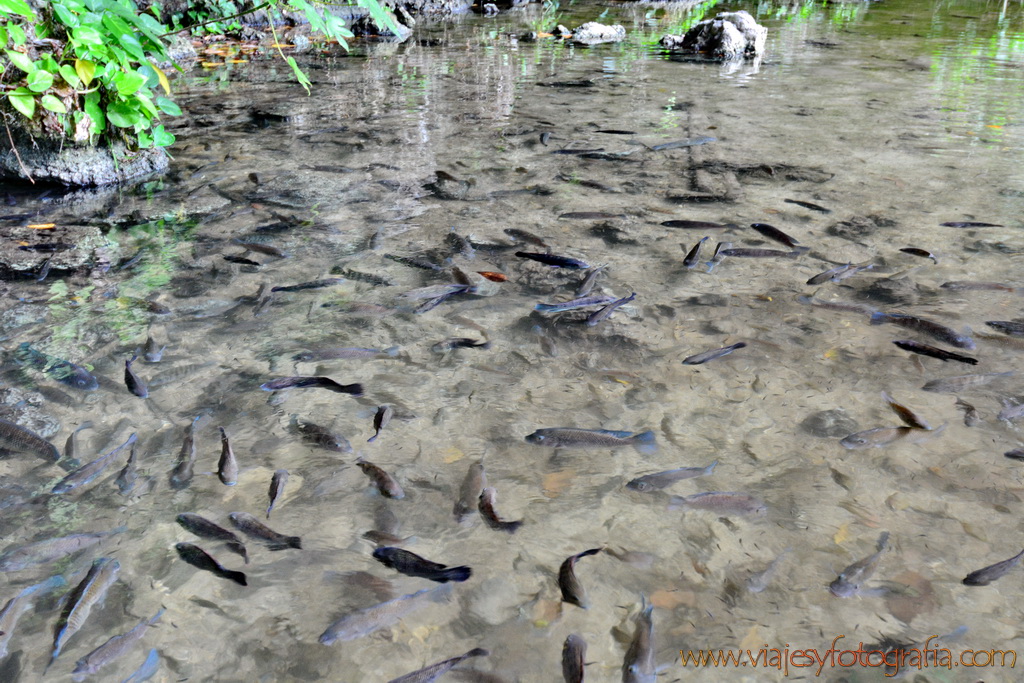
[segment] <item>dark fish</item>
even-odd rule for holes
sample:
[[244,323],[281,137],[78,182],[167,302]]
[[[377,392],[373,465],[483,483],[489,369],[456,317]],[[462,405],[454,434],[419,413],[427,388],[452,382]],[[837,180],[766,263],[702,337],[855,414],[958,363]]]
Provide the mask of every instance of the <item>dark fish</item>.
[[948,327],[925,319],[907,315],[881,312],[875,312],[870,319],[870,324],[875,325],[890,323],[925,334],[956,347],[971,350],[976,348],[975,342],[968,335],[963,335]]
[[408,266],[426,270],[437,271],[441,271],[445,269],[441,266],[424,260],[384,253],[383,257]]
[[17,249],[25,251],[31,251],[41,253],[51,253],[73,249],[75,246],[74,244],[54,242],[56,243],[42,243],[31,245],[20,245]]
[[1024,554],[1024,549],[1020,553],[1008,559],[972,572],[967,575],[962,581],[963,584],[969,586],[985,586],[1002,577],[1019,564]]
[[545,253],[515,252],[515,256],[539,262],[549,266],[554,267],[573,269],[589,269],[590,265],[580,260],[568,257]]
[[8,655],[8,644],[22,615],[33,607],[30,598],[36,594],[43,595],[67,585],[65,580],[61,575],[56,575],[42,582],[24,588],[14,597],[9,600],[0,611],[0,661]]
[[283,493],[285,487],[289,477],[288,471],[284,469],[277,469],[272,477],[268,493],[269,499],[269,503],[266,514],[268,520],[276,502]]
[[963,390],[987,384],[1001,377],[1008,377],[1014,375],[1013,371],[998,373],[991,373],[968,375],[937,379],[928,381],[922,386],[922,390],[943,393],[958,393]]
[[452,248],[454,252],[469,260],[475,258],[475,249],[467,238],[457,233],[453,227],[446,236],[444,241]]
[[897,340],[892,342],[900,348],[911,352],[939,359],[943,361],[952,360],[972,365],[976,365],[979,361],[975,358],[969,357],[944,350],[928,345],[911,340]]
[[156,342],[151,336],[147,336],[147,340],[143,348],[143,357],[148,362],[159,362],[167,346],[159,347]]
[[280,249],[271,245],[259,242],[245,241],[235,238],[230,241],[248,250],[257,252],[266,255],[282,258],[287,258],[288,254]]
[[343,385],[327,377],[313,376],[296,376],[276,379],[262,384],[259,388],[265,391],[277,391],[294,388],[321,388],[340,393],[349,394],[355,396],[361,396],[363,392],[363,386],[359,383]]
[[585,297],[589,295],[593,289],[599,276],[603,273],[606,267],[602,265],[590,269],[575,291],[575,297],[580,298]]
[[879,427],[854,433],[840,440],[840,444],[847,449],[858,449],[884,446],[906,437],[914,431],[912,427]]
[[637,133],[634,131],[614,129],[599,129],[594,132],[605,134],[620,135],[634,135]]
[[853,563],[845,568],[829,585],[829,590],[834,597],[844,598],[851,597],[861,592],[864,582],[872,576],[888,543],[889,532],[883,531],[880,536],[876,545],[877,549],[875,553]]
[[635,628],[632,640],[623,661],[622,674],[622,683],[656,683],[656,672],[653,621],[653,605],[648,605],[644,599],[640,612],[635,619]]
[[55,446],[30,430],[14,423],[0,419],[0,446],[11,451],[39,456],[52,462],[60,461],[60,454]]
[[491,347],[490,341],[482,341],[469,338],[449,338],[435,344],[431,347],[433,352],[442,353],[461,348],[477,348],[485,350]]
[[669,511],[684,508],[712,511],[721,514],[742,514],[758,516],[763,516],[767,514],[767,507],[764,501],[748,494],[735,492],[716,492],[696,493],[688,496],[672,496],[668,507]]
[[941,288],[953,290],[980,290],[1001,291],[1014,292],[1016,288],[1002,283],[990,282],[964,281],[949,281],[940,285]]
[[585,609],[589,606],[585,590],[576,577],[574,569],[576,563],[580,558],[594,555],[601,552],[602,548],[593,548],[574,555],[564,560],[560,567],[558,575],[558,583],[563,601],[573,604]]
[[222,258],[226,261],[241,265],[260,267],[262,264],[251,259],[234,255],[222,255]]
[[874,264],[864,265],[857,265],[848,263],[825,271],[808,279],[806,284],[811,285],[817,285],[828,281],[835,282],[839,282],[853,276],[862,271],[872,269]]
[[539,139],[540,143],[544,146],[548,146],[548,141],[551,136],[551,131],[545,131],[540,134]]
[[148,389],[146,385],[131,368],[131,364],[137,360],[138,356],[136,352],[131,359],[125,361],[125,369],[124,378],[126,386],[131,393],[136,396],[144,399],[148,397]]
[[691,365],[699,365],[724,356],[729,354],[735,350],[744,348],[748,345],[744,342],[739,342],[729,346],[704,352],[687,357],[682,362],[682,364]]
[[368,443],[376,440],[382,431],[390,422],[394,414],[393,406],[385,405],[378,408],[374,416],[373,425],[376,433],[368,439]]
[[492,487],[485,487],[481,492],[478,502],[478,509],[481,515],[488,527],[494,530],[503,531],[511,534],[518,530],[523,524],[523,520],[511,521],[506,521],[501,519],[497,514],[494,508],[496,500],[496,490]]
[[793,204],[812,210],[827,214],[832,211],[819,205],[803,201],[791,199],[783,199],[784,202]]
[[732,242],[718,242],[711,258],[706,264],[708,273],[712,272],[715,266],[725,258],[723,251],[732,247]]
[[104,643],[76,662],[76,666],[72,673],[73,680],[80,681],[86,677],[96,673],[102,668],[124,655],[144,636],[148,627],[155,625],[166,609],[162,608],[152,617],[144,620],[126,633],[112,637]]
[[195,438],[196,425],[202,416],[197,416],[189,426],[179,454],[177,463],[170,475],[170,486],[176,490],[181,490],[189,486],[194,475],[193,469],[196,457]]
[[1024,449],[1013,449],[1004,453],[1004,457],[1019,461],[1024,461]]
[[931,431],[932,427],[924,420],[917,415],[914,411],[899,403],[884,391],[881,391],[881,397],[909,428]]
[[956,398],[955,406],[964,412],[964,426],[971,427],[978,425],[982,420],[975,406],[966,402],[959,398]]
[[558,218],[563,219],[599,220],[605,220],[619,218],[624,218],[625,214],[614,214],[605,212],[591,211],[581,211],[579,212],[569,212],[558,215]]
[[924,249],[913,247],[905,247],[898,250],[901,252],[920,257],[931,259],[934,263],[938,264],[938,258],[930,252]]
[[665,488],[679,481],[704,476],[710,476],[720,461],[716,460],[706,467],[684,467],[642,476],[634,479],[626,484],[627,488],[640,492],[648,492]]
[[985,324],[1001,332],[1010,336],[1024,336],[1024,321],[986,321]]
[[248,556],[246,548],[240,538],[232,532],[196,514],[190,513],[179,513],[176,518],[176,522],[185,529],[199,537],[204,539],[224,542],[229,550],[239,555],[248,563]]
[[219,427],[221,438],[222,452],[218,464],[218,477],[223,484],[229,486],[234,486],[237,482],[239,467],[227,434],[223,427]]
[[317,424],[293,418],[293,427],[302,435],[304,440],[312,444],[330,451],[342,453],[352,453],[352,446],[345,437]]
[[294,285],[280,286],[271,287],[271,292],[293,292],[307,290],[324,288],[341,284],[345,282],[345,278],[329,278],[306,282]]
[[51,494],[62,494],[88,484],[97,478],[104,471],[107,466],[123,449],[132,445],[136,442],[137,436],[134,432],[124,444],[73,471],[52,487]]
[[446,596],[447,587],[437,586],[404,596],[348,614],[331,624],[318,639],[321,644],[330,645],[340,640],[344,642],[358,639],[381,629],[395,624],[408,614],[424,606],[428,600]]
[[274,551],[289,549],[301,549],[301,539],[297,536],[287,536],[274,531],[263,524],[251,514],[243,512],[233,512],[228,516],[234,526],[248,536],[264,544],[269,550]]
[[969,221],[957,222],[946,222],[940,223],[940,226],[948,227],[961,228],[992,227],[1005,227],[1002,225],[983,222],[975,222]]
[[471,464],[461,485],[459,498],[453,509],[453,514],[457,522],[461,523],[471,514],[477,510],[480,493],[486,486],[486,475],[482,460]]
[[361,459],[355,462],[363,473],[368,476],[383,496],[394,499],[402,499],[405,495],[404,491],[395,478],[378,466],[370,462]]
[[782,231],[768,224],[762,223],[754,223],[749,226],[760,234],[768,238],[791,248],[796,248],[799,242]]
[[490,655],[489,651],[482,648],[475,648],[463,654],[441,661],[392,680],[388,683],[431,683],[437,680],[454,667],[469,658]]
[[617,309],[623,305],[636,299],[636,293],[634,292],[627,296],[610,302],[599,310],[591,314],[586,320],[586,326],[594,326],[606,319]]
[[564,683],[584,683],[584,670],[587,647],[586,641],[579,634],[570,634],[563,643],[562,656],[562,672]]
[[705,236],[698,241],[688,252],[684,258],[683,263],[684,267],[689,268],[695,267],[699,261],[700,251],[703,245],[710,237]]
[[189,543],[176,543],[175,548],[180,558],[187,563],[199,569],[208,571],[219,577],[230,580],[242,586],[247,586],[246,576],[243,572],[226,569],[211,556],[199,547]]
[[551,154],[562,155],[584,155],[603,152],[605,148],[595,148],[591,149],[561,149],[552,151]]
[[807,248],[798,248],[791,251],[784,251],[771,249],[751,248],[726,248],[719,251],[719,255],[726,256],[748,258],[769,258],[773,257],[786,258],[795,258],[807,252]]
[[122,526],[106,532],[97,532],[83,533],[49,539],[26,545],[9,549],[0,555],[0,571],[6,572],[19,571],[26,568],[50,562],[73,554],[98,543],[106,537],[126,531],[127,527]]
[[553,304],[536,304],[534,309],[541,312],[550,313],[554,313],[594,306],[604,306],[616,300],[616,298],[608,295],[596,295],[592,296],[585,296],[565,302]]
[[72,593],[57,625],[53,650],[47,668],[57,659],[67,641],[81,629],[94,606],[102,601],[110,587],[117,579],[120,569],[119,561],[111,558],[98,558],[93,563],[87,575]]
[[367,283],[376,286],[387,286],[391,285],[391,281],[377,275],[349,269],[342,269],[339,273],[351,280]]
[[547,248],[550,246],[540,237],[523,229],[515,228],[506,228],[503,232],[515,240],[532,244],[543,248]]
[[394,357],[398,355],[399,346],[393,346],[386,349],[379,349],[352,347],[331,348],[310,350],[293,355],[292,360],[299,362],[311,362],[336,359],[369,359]]
[[692,220],[669,220],[661,222],[661,226],[684,229],[737,229],[740,227],[735,224],[723,224],[704,221]]
[[669,142],[660,144],[650,147],[651,151],[662,151],[703,145],[717,140],[717,138],[708,136],[698,136],[698,137],[682,140]]
[[465,581],[469,579],[472,573],[471,568],[467,566],[451,567],[438,563],[430,561],[409,551],[395,547],[379,547],[371,553],[374,558],[386,566],[408,576],[423,578],[440,583]]
[[99,385],[98,380],[84,368],[68,361],[49,355],[32,348],[29,342],[23,342],[13,353],[14,360],[21,364],[28,365],[49,375],[54,379],[68,386],[85,391],[92,391],[98,389]]
[[556,448],[616,448],[626,446],[635,446],[640,452],[649,453],[656,450],[655,435],[653,431],[646,431],[639,433],[625,431],[595,430],[565,427],[567,428],[549,428],[539,429],[524,438],[528,443]]

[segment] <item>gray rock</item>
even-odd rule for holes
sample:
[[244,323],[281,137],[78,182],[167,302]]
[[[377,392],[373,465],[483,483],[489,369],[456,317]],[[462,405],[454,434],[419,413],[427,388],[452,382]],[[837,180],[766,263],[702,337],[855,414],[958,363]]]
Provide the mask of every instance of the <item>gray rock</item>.
[[169,162],[166,152],[161,148],[149,149],[130,152],[121,141],[107,146],[77,145],[66,140],[53,140],[42,137],[33,139],[21,132],[14,134],[18,155],[7,145],[0,147],[0,180],[15,180],[26,181],[30,177],[37,182],[77,187],[101,186],[114,184],[166,170]]
[[842,408],[814,412],[802,421],[801,427],[805,432],[821,438],[842,438],[859,430],[859,423],[848,415]]
[[620,25],[607,26],[596,22],[586,22],[571,32],[571,40],[576,43],[588,45],[592,45],[609,42],[620,42],[626,38],[626,31],[624,27]]
[[721,13],[713,19],[700,22],[692,27],[685,35],[667,35],[661,39],[661,44],[669,49],[706,56],[714,59],[725,60],[763,55],[768,29],[758,24],[747,11]]

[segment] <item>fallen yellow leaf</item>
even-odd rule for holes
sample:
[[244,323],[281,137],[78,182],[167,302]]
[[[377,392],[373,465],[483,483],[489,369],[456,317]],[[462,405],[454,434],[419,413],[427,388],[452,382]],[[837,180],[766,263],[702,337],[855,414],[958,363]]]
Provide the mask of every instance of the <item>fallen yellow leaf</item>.
[[458,461],[465,457],[465,453],[457,448],[449,447],[443,453],[442,459],[444,464],[450,464]]
[[557,472],[549,473],[544,476],[542,486],[542,490],[545,496],[549,498],[555,498],[570,484],[576,473],[572,470],[564,470]]
[[32,224],[25,226],[30,229],[43,230],[48,230],[53,229],[57,226],[53,223],[49,223],[45,224]]
[[834,542],[838,545],[841,545],[849,536],[849,524],[848,522],[841,525],[833,537]]

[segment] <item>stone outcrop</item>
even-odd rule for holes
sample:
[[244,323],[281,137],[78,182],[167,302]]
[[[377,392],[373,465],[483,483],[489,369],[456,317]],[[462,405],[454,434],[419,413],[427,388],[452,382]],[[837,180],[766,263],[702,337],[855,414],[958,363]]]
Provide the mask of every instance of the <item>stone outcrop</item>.
[[728,60],[759,56],[764,52],[768,28],[758,25],[751,15],[745,11],[719,13],[714,19],[702,21],[695,25],[684,35],[667,35],[661,39],[661,44],[670,49],[718,60]]
[[592,45],[609,42],[620,42],[626,38],[626,31],[624,27],[620,25],[607,26],[596,22],[587,22],[572,31],[571,32],[571,41],[579,44]]

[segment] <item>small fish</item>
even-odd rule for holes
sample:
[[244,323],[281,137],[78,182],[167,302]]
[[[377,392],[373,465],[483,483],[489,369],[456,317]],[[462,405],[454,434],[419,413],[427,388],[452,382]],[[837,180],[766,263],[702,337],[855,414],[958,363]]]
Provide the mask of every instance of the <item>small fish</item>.
[[349,347],[333,348],[310,350],[296,354],[291,359],[297,362],[311,362],[336,359],[360,359],[393,358],[397,356],[399,351],[399,346],[393,346],[386,349],[380,349]]
[[263,524],[251,514],[243,512],[234,512],[229,515],[229,519],[235,527],[248,536],[264,544],[269,550],[274,551],[289,549],[301,549],[301,539],[297,536],[287,536],[274,531]]
[[230,580],[242,586],[247,586],[247,578],[243,572],[226,569],[211,556],[196,545],[188,543],[176,543],[175,548],[180,558],[187,563],[199,569],[210,572],[219,577]]
[[140,398],[146,399],[149,395],[147,386],[141,378],[132,370],[131,365],[138,357],[137,353],[130,359],[125,361],[125,368],[124,377],[125,383],[130,393]]
[[468,580],[473,572],[469,566],[450,567],[431,561],[404,549],[395,547],[379,547],[373,551],[372,556],[385,566],[408,576],[423,578],[440,583],[453,582],[462,582]]
[[169,478],[171,489],[180,490],[188,487],[194,475],[194,465],[196,457],[195,438],[196,425],[202,416],[195,417],[187,430],[178,458],[176,466],[172,471]]
[[594,132],[605,134],[620,135],[636,135],[635,131],[624,130],[614,129],[599,129]]
[[642,476],[634,479],[625,485],[629,489],[644,493],[663,489],[679,481],[704,476],[710,476],[720,461],[716,460],[706,467],[683,467]]
[[660,144],[650,147],[651,151],[663,151],[702,145],[712,142],[716,142],[717,138],[708,136],[698,136],[698,137],[682,140],[669,142]]
[[376,433],[367,440],[371,443],[377,439],[382,431],[390,422],[394,414],[393,406],[385,405],[378,408],[374,416],[373,425]]
[[254,251],[262,254],[282,258],[287,258],[288,254],[280,249],[271,245],[259,242],[245,241],[234,237],[231,242],[244,248],[250,251]]
[[599,310],[591,314],[586,320],[586,326],[595,326],[610,316],[618,308],[625,304],[633,301],[637,297],[634,291],[631,295],[615,300],[607,304]]
[[791,550],[787,548],[768,564],[766,568],[758,572],[753,573],[747,578],[745,583],[748,591],[755,594],[765,591],[777,571],[779,565],[783,559]]
[[912,427],[879,427],[858,432],[847,436],[840,440],[840,444],[847,449],[859,449],[884,446],[906,437],[914,431]]
[[540,312],[549,313],[555,313],[595,306],[604,306],[616,300],[616,297],[605,295],[595,295],[593,296],[586,296],[560,303],[550,304],[539,303],[535,305],[534,309]]
[[995,291],[1003,291],[1012,292],[1016,291],[1014,287],[1002,283],[992,282],[966,281],[949,281],[940,285],[941,288],[957,291],[982,290]]
[[98,558],[93,563],[87,575],[73,592],[58,623],[53,649],[48,667],[57,659],[67,641],[81,629],[95,605],[102,601],[110,587],[117,579],[120,569],[119,561],[111,558]]
[[560,214],[557,218],[564,219],[601,220],[606,220],[620,218],[624,218],[625,214],[614,214],[605,212],[591,211],[581,211],[579,212],[571,212]]
[[855,313],[863,315],[869,316],[876,312],[875,309],[865,305],[842,302],[835,302],[823,301],[812,297],[804,296],[799,296],[797,300],[801,303],[824,309]]
[[643,453],[649,453],[656,450],[655,435],[652,430],[636,433],[626,431],[596,430],[568,427],[539,429],[524,438],[528,443],[556,448],[616,448],[626,446],[633,446]]
[[658,558],[655,554],[637,551],[628,551],[624,549],[615,550],[607,546],[603,551],[620,561],[640,569],[650,569]]
[[239,467],[227,434],[223,427],[219,427],[221,439],[222,450],[218,464],[218,477],[223,484],[229,486],[234,486],[237,482]]
[[695,267],[699,262],[700,252],[703,245],[710,237],[705,236],[700,239],[688,252],[684,258],[683,263],[684,267],[691,269]]
[[66,585],[65,579],[61,575],[56,575],[42,582],[24,588],[15,597],[10,599],[0,611],[0,661],[8,655],[8,644],[22,615],[33,607],[30,598],[37,594],[43,595]]
[[1008,371],[1000,373],[991,373],[968,375],[937,379],[926,382],[922,387],[922,390],[943,393],[960,393],[962,390],[987,384],[1001,377],[1009,377],[1013,375],[1015,371]]
[[96,479],[106,468],[113,459],[124,449],[134,444],[138,438],[134,432],[124,444],[73,471],[52,487],[51,492],[56,495],[65,493],[90,483]]
[[412,594],[404,596],[348,614],[331,624],[318,639],[321,644],[330,645],[338,641],[347,642],[366,636],[378,630],[398,623],[403,617],[424,606],[429,600],[443,597],[448,589],[444,585],[425,589]]
[[407,266],[425,270],[438,271],[442,271],[445,269],[441,266],[421,259],[406,257],[385,253],[382,257],[389,259]]
[[542,248],[549,248],[549,245],[541,238],[534,234],[524,230],[516,228],[506,228],[503,232],[517,241],[529,243]]
[[570,634],[563,643],[562,656],[562,672],[564,683],[584,683],[584,670],[587,647],[586,641],[578,634]]
[[604,151],[604,148],[594,148],[592,149],[561,149],[552,151],[551,154],[580,156],[589,154],[600,153]]
[[783,202],[794,204],[808,209],[827,214],[831,213],[831,210],[823,207],[819,205],[803,201],[791,199],[784,199]]
[[342,284],[346,281],[344,278],[326,278],[292,285],[280,286],[275,286],[271,288],[270,292],[292,292],[324,288]]
[[1019,461],[1024,461],[1024,449],[1013,449],[1004,453],[1004,457]]
[[771,249],[751,248],[727,248],[720,250],[719,255],[726,256],[748,258],[771,258],[775,257],[784,258],[795,258],[807,252],[807,248],[797,248],[790,251],[784,251]]
[[405,497],[404,491],[395,478],[378,466],[366,460],[360,459],[355,463],[365,475],[368,476],[377,488],[381,495],[394,499],[401,499]]
[[861,265],[857,265],[848,263],[828,270],[814,276],[807,280],[806,284],[811,285],[817,285],[828,281],[837,282],[847,279],[860,272],[873,268],[875,264]]
[[162,607],[154,616],[148,619],[144,619],[137,625],[126,633],[112,637],[104,643],[76,662],[76,666],[73,672],[73,680],[80,681],[90,675],[97,673],[100,669],[124,655],[144,636],[148,627],[155,625],[165,611]]
[[591,266],[585,262],[580,260],[568,257],[545,253],[537,253],[516,251],[515,254],[516,257],[532,260],[553,267],[572,269],[589,269]]
[[558,574],[558,583],[563,601],[576,605],[584,609],[588,607],[588,602],[585,590],[578,580],[574,571],[576,562],[582,557],[591,556],[601,552],[603,548],[593,548],[571,556],[562,562]]
[[262,264],[249,258],[233,255],[222,255],[222,258],[226,261],[237,264],[257,267],[261,267]]
[[768,224],[762,223],[754,223],[749,226],[760,234],[768,238],[791,248],[796,248],[799,243],[798,241],[777,228]]
[[83,367],[32,348],[29,342],[24,342],[17,347],[13,354],[14,361],[29,366],[51,376],[55,380],[71,387],[84,391],[93,391],[99,388],[99,381]]
[[630,645],[624,658],[622,669],[622,683],[656,683],[656,674],[653,620],[653,605],[647,604],[645,598],[642,602],[641,610],[635,618],[635,629]]
[[951,352],[911,340],[897,340],[892,342],[900,348],[907,351],[939,359],[943,361],[952,360],[972,365],[976,365],[979,361],[975,358],[969,357]]
[[389,683],[431,683],[435,681],[454,667],[469,658],[484,656],[489,656],[490,652],[483,648],[478,647],[458,656],[447,659],[389,681]]
[[166,345],[160,348],[151,335],[147,335],[147,340],[143,348],[143,357],[148,362],[160,362],[163,354],[167,347]]
[[335,433],[324,427],[307,421],[301,421],[293,417],[292,424],[293,428],[301,434],[304,440],[316,446],[330,451],[342,453],[352,453],[352,446],[344,436]]
[[879,325],[887,322],[893,324],[925,334],[956,347],[973,351],[977,346],[972,338],[967,335],[963,335],[948,327],[935,322],[914,316],[890,313],[876,312],[870,316],[870,324]]
[[732,247],[733,246],[731,242],[718,242],[711,258],[706,264],[708,273],[712,272],[715,266],[721,262],[726,257],[722,252]]
[[661,222],[661,226],[683,229],[739,229],[738,225],[730,223],[726,224],[695,220],[669,220]]
[[1009,336],[1024,336],[1024,321],[987,321],[985,324]]
[[601,265],[590,269],[577,288],[575,295],[578,298],[587,297],[593,289],[598,279],[603,273],[607,266]]
[[478,509],[487,526],[494,530],[507,532],[511,534],[518,530],[523,524],[523,520],[511,521],[505,521],[498,516],[494,508],[496,500],[496,490],[492,487],[485,487],[481,492],[478,501]]
[[670,510],[676,510],[682,508],[705,510],[722,514],[740,514],[758,516],[763,516],[767,514],[767,505],[760,499],[745,493],[733,492],[707,492],[684,496],[672,496],[668,508]]
[[931,431],[932,427],[909,408],[899,403],[884,391],[881,391],[881,397],[887,404],[909,428]]
[[215,365],[211,360],[209,362],[189,364],[170,369],[157,375],[150,380],[149,385],[150,388],[155,388],[194,376]]
[[340,273],[350,280],[367,283],[374,286],[390,286],[392,283],[387,279],[371,273],[367,273],[346,268],[341,270]]
[[361,537],[375,543],[378,547],[393,546],[400,546],[414,541],[415,537],[402,538],[386,532],[378,530],[371,530],[364,533]]
[[16,452],[36,455],[52,462],[60,461],[60,453],[54,445],[28,429],[9,421],[0,419],[0,447]]
[[268,493],[269,499],[269,504],[266,513],[266,517],[268,520],[276,502],[282,495],[289,477],[288,471],[284,469],[277,469],[272,477]]
[[453,508],[453,514],[457,522],[461,523],[470,515],[477,510],[480,494],[486,486],[486,475],[482,459],[471,464],[461,485],[459,498]]
[[727,355],[738,349],[744,348],[748,345],[744,342],[740,342],[726,347],[707,351],[687,357],[682,362],[682,364],[689,365],[697,365],[705,363]]
[[551,136],[551,131],[545,131],[540,134],[539,139],[540,143],[544,146],[548,146],[548,142]]
[[277,391],[295,388],[322,388],[335,392],[359,396],[363,395],[363,385],[358,383],[343,385],[327,377],[315,376],[296,376],[276,379],[260,385],[260,389],[267,391]]
[[106,537],[126,531],[127,527],[122,526],[106,532],[97,532],[83,533],[49,539],[26,545],[9,549],[0,555],[0,571],[5,572],[18,571],[69,556],[98,543]]
[[1020,553],[1008,559],[972,572],[967,575],[962,581],[963,584],[969,586],[985,586],[1002,577],[1019,564],[1024,555],[1024,549]]
[[880,536],[876,545],[877,549],[875,553],[853,563],[845,568],[829,585],[829,592],[836,597],[843,598],[851,597],[861,592],[864,582],[871,577],[876,569],[882,555],[888,546],[889,532],[883,531]]
[[447,284],[432,285],[408,291],[399,296],[412,300],[436,299],[442,297],[448,297],[457,294],[466,293],[471,289],[470,285],[463,283],[451,283]]
[[980,423],[982,420],[978,411],[975,406],[966,402],[959,398],[956,398],[955,406],[964,412],[964,424],[968,427],[973,427]]
[[477,348],[485,350],[490,348],[491,344],[489,341],[482,341],[469,338],[449,338],[433,345],[431,348],[435,353],[443,353],[460,348]]
[[160,662],[159,652],[155,649],[151,649],[142,665],[121,683],[142,683],[158,673]]
[[65,443],[64,452],[64,460],[70,463],[78,462],[77,441],[76,436],[78,432],[84,429],[91,428],[94,424],[90,421],[86,421],[76,428],[69,436]]
[[1002,225],[983,222],[964,221],[960,222],[952,221],[954,222],[946,222],[940,223],[940,226],[946,227],[963,228],[990,227],[1005,227]]
[[920,257],[931,259],[934,263],[938,264],[938,258],[930,252],[924,249],[913,247],[905,247],[898,250],[901,252]]
[[196,514],[190,513],[179,513],[176,518],[176,522],[185,529],[199,537],[204,539],[224,542],[229,550],[239,555],[248,563],[248,557],[247,550],[239,537],[232,532]]
[[486,279],[493,282],[499,282],[499,283],[508,281],[508,277],[504,274],[499,272],[489,271],[476,271],[476,273],[480,275]]

